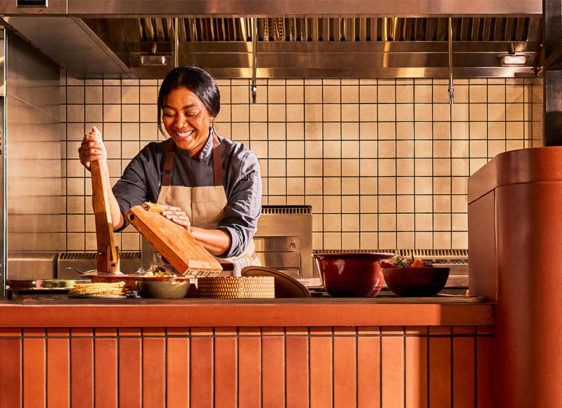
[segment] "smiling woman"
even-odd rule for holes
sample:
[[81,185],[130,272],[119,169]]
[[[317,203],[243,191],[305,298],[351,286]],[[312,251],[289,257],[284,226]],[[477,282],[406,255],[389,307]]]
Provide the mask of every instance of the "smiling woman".
[[193,158],[201,151],[209,135],[209,131],[213,117],[207,110],[198,97],[190,90],[182,87],[172,90],[165,98],[162,117],[163,117],[163,123],[167,133],[171,136],[177,146],[182,149],[187,150]]
[[196,156],[203,146],[209,135],[209,131],[212,127],[213,121],[220,111],[220,93],[214,79],[204,70],[194,67],[185,67],[172,70],[166,77],[161,87],[158,98],[158,113],[159,127],[162,132],[162,121],[166,131],[174,140],[177,146],[190,152],[191,156]]
[[[256,155],[241,144],[220,137],[214,132],[213,121],[220,110],[220,94],[215,81],[207,72],[197,67],[187,66],[173,69],[162,82],[158,97],[158,122],[160,131],[171,138],[161,142],[153,142],[144,147],[128,165],[109,197],[114,230],[120,230],[126,226],[125,214],[134,206],[149,201],[168,206],[163,215],[189,230],[196,239],[210,252],[224,261],[233,263],[236,275],[244,266],[259,264],[252,240],[261,210],[261,179]],[[101,166],[107,166],[107,152],[100,133],[94,126],[91,132],[84,136],[79,152],[82,164],[89,170],[92,161],[99,160]]]

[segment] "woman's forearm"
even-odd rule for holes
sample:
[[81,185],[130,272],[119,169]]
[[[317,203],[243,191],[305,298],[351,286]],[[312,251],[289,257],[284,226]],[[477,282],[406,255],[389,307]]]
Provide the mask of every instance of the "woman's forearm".
[[231,243],[231,238],[229,233],[223,230],[217,229],[206,229],[195,227],[190,227],[190,230],[194,238],[200,243],[212,254],[216,256],[220,256],[230,249]]

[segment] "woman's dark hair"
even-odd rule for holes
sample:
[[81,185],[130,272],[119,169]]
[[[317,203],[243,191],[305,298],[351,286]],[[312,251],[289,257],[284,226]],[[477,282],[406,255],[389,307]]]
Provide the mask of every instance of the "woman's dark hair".
[[164,101],[167,95],[173,90],[181,87],[185,87],[194,93],[203,103],[209,112],[213,117],[217,116],[220,110],[220,93],[216,83],[212,76],[204,70],[195,66],[185,66],[175,68],[167,74],[160,88],[158,98],[158,127],[161,133],[165,134],[162,128],[162,110],[164,106]]

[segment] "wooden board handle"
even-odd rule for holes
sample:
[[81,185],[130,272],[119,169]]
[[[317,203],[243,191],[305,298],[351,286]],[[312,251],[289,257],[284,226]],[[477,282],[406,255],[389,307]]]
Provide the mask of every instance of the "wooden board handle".
[[111,214],[108,195],[109,187],[107,182],[109,178],[105,168],[100,164],[99,160],[91,162],[92,194],[92,200],[95,218],[96,230],[97,252],[97,271],[101,273],[114,273],[118,272],[120,268],[119,261],[119,251],[115,244]]

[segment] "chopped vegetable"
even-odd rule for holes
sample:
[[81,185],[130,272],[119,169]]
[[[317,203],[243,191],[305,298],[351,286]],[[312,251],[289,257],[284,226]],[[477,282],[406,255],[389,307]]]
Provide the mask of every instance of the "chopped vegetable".
[[432,267],[431,262],[425,262],[420,259],[408,258],[397,255],[389,259],[381,261],[381,267],[394,267],[411,268],[415,268]]
[[164,277],[173,278],[178,276],[174,274],[169,272],[163,271],[154,271],[156,272],[149,271],[144,274],[145,277]]
[[411,268],[421,268],[425,267],[425,266],[424,262],[419,259],[415,259],[410,265]]

